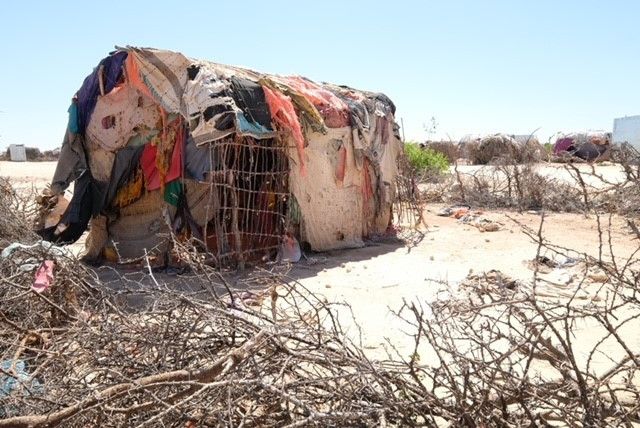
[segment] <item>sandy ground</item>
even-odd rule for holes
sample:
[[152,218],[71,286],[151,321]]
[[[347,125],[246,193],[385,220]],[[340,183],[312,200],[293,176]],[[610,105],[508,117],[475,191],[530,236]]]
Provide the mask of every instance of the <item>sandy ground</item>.
[[[476,228],[449,217],[440,217],[435,214],[444,206],[430,205],[426,208],[424,237],[416,247],[408,248],[398,243],[386,242],[375,244],[359,249],[332,252],[313,255],[311,261],[293,265],[290,275],[312,291],[325,296],[330,302],[349,302],[358,325],[362,328],[362,343],[377,356],[384,356],[384,348],[388,338],[403,352],[408,350],[412,339],[403,335],[405,326],[390,311],[399,309],[405,300],[434,301],[442,291],[444,283],[454,286],[472,272],[483,272],[495,269],[515,279],[529,281],[534,273],[527,264],[535,257],[538,247],[536,242],[522,232],[521,224],[536,229],[540,226],[541,216],[535,213],[484,211],[484,216],[500,224],[500,230],[493,232],[482,232]],[[596,219],[577,214],[554,214],[545,217],[543,234],[550,242],[598,257],[599,247]],[[0,175],[13,177],[19,186],[43,188],[54,173],[54,162],[32,163],[0,162]],[[616,257],[627,257],[638,248],[638,241],[633,241],[622,218],[614,217],[611,239],[616,250]],[[342,314],[343,321],[355,339],[360,336],[349,312],[344,310]],[[599,171],[615,181],[620,177],[620,169],[614,165],[602,167]],[[543,173],[561,177],[566,172],[563,166],[540,166]],[[464,167],[466,172],[473,172],[477,167]]]
[[[582,163],[573,164],[581,173],[587,185],[591,185],[595,187],[599,187],[607,184],[620,183],[624,181],[625,177],[623,169],[620,165],[606,162],[596,165],[594,170],[590,164]],[[575,183],[575,173],[569,164],[555,163],[542,163],[534,165],[534,171],[544,176],[552,177],[562,182],[571,183]],[[494,171],[495,168],[481,165],[463,165],[458,167],[458,171],[465,174],[489,173]],[[454,168],[453,166],[449,169],[453,174]]]
[[[291,273],[307,287],[326,296],[329,301],[351,301],[354,315],[363,329],[363,343],[369,349],[384,346],[387,338],[392,338],[395,344],[406,349],[412,339],[397,334],[405,327],[389,310],[399,310],[405,300],[434,301],[444,288],[443,283],[454,287],[471,272],[477,273],[498,270],[515,279],[526,282],[532,280],[533,274],[528,262],[535,258],[539,245],[522,231],[520,223],[538,231],[541,215],[525,213],[484,212],[485,216],[504,225],[500,231],[484,232],[449,217],[440,217],[435,215],[443,205],[430,205],[424,215],[428,228],[422,242],[412,249],[391,244],[384,244],[329,254],[326,263],[310,267],[296,266]],[[543,235],[551,242],[597,257],[599,249],[596,219],[573,214],[553,214],[544,218]],[[616,256],[625,258],[638,248],[638,242],[631,240],[623,220],[614,217],[612,240],[615,244]]]
[[57,162],[20,162],[0,161],[0,176],[11,177],[15,185],[19,187],[33,187],[40,189],[50,182],[53,176]]
[[[55,171],[56,162],[20,162],[0,161],[0,176],[4,176],[11,177],[18,186],[25,187],[31,187],[42,188],[49,183]],[[537,164],[535,170],[543,175],[550,176],[569,182],[574,182],[570,170],[563,164],[545,164]],[[623,170],[619,165],[604,163],[597,166],[596,172],[607,181],[612,182],[620,182],[624,179]],[[471,174],[480,172],[491,169],[484,166],[468,165],[458,166],[459,171],[466,174]],[[582,173],[587,173],[591,172],[591,166],[587,164],[576,164],[576,166]],[[591,182],[600,182],[600,179],[593,178]],[[455,169],[451,166],[451,173]]]

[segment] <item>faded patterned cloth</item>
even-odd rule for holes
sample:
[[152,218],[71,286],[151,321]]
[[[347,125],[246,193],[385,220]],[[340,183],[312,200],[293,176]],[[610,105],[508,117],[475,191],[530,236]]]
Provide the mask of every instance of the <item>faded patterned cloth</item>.
[[235,117],[239,110],[232,95],[230,82],[219,77],[214,70],[203,64],[194,64],[189,67],[188,74],[189,79],[186,85],[184,93],[184,102],[186,106],[188,120],[192,136],[196,144],[200,145],[209,142],[215,141],[230,135],[235,132]]
[[103,81],[105,94],[110,92],[116,85],[122,76],[122,67],[128,55],[126,51],[118,51],[103,59],[93,71],[90,75],[86,77],[81,87],[76,94],[77,99],[78,125],[78,129],[81,134],[84,134],[100,94],[99,75],[100,70],[103,69]]

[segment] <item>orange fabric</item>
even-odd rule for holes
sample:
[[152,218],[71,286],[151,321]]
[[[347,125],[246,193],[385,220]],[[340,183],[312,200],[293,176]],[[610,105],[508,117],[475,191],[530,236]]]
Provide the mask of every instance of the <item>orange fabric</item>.
[[139,170],[135,172],[135,177],[126,185],[120,188],[116,194],[115,198],[112,204],[115,207],[121,208],[129,205],[137,200],[142,196],[144,185],[142,172],[143,171]]
[[[128,83],[138,90],[142,94],[158,103],[158,101],[153,96],[152,92],[142,79],[139,69],[135,53],[130,51],[125,62],[125,72]],[[166,112],[159,103],[158,107],[162,121],[163,129],[165,126],[167,116]]]
[[464,207],[456,210],[454,212],[452,216],[457,219],[459,219],[469,213],[469,208]]
[[272,120],[278,128],[283,128],[290,131],[296,144],[298,155],[300,162],[300,171],[302,176],[306,176],[306,169],[304,157],[304,138],[299,120],[290,98],[279,92],[271,90],[269,87],[263,86],[266,101],[269,108]]
[[138,65],[135,58],[135,53],[132,51],[130,51],[125,62],[125,71],[127,79],[130,84],[137,89],[144,95],[152,99],[154,98],[150,90],[143,81],[140,74]]

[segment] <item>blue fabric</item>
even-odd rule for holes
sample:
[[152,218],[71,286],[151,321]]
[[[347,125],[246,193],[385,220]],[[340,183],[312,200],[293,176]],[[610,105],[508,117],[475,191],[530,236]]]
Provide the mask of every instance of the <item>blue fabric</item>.
[[[14,367],[15,371],[15,377],[6,375],[0,374],[0,397],[5,397],[10,395],[14,389],[18,388],[22,383],[34,392],[38,393],[42,393],[42,388],[39,382],[35,378],[29,382],[30,377],[26,370],[26,366],[24,360],[17,360]],[[12,360],[5,360],[0,363],[0,368],[5,372],[11,373],[13,362]]]
[[258,123],[251,121],[247,119],[244,113],[240,112],[236,114],[237,126],[238,134],[250,136],[258,139],[273,138],[275,134],[273,131],[268,129],[264,126]]
[[76,134],[79,132],[78,115],[78,108],[76,103],[74,102],[73,101],[68,110],[69,116],[68,124],[68,128],[70,132]]
[[83,136],[94,109],[100,92],[98,72],[102,65],[104,69],[104,87],[105,93],[110,92],[116,85],[122,74],[122,67],[128,54],[126,51],[118,51],[102,60],[89,76],[86,77],[81,87],[76,94],[77,100],[77,108],[78,130]]
[[[5,360],[0,363],[0,396],[0,418],[4,418],[20,414],[16,405],[3,404],[3,398],[13,394],[17,396],[17,392],[23,397],[34,395],[42,395],[44,391],[43,385],[35,378],[30,380],[30,376],[27,370],[26,363],[22,360],[16,360],[14,365],[14,360]],[[8,376],[3,373],[10,373]],[[12,369],[16,370],[12,373]]]
[[185,157],[184,155],[185,169],[188,176],[200,181],[204,181],[206,174],[211,172],[211,162],[209,150],[210,150],[208,146],[198,147],[190,135],[185,146]]
[[262,139],[273,138],[275,135],[271,126],[271,116],[262,86],[247,79],[235,77],[230,78],[232,89],[232,96],[236,104],[241,111],[236,114],[236,127],[239,134],[253,137],[257,139]]

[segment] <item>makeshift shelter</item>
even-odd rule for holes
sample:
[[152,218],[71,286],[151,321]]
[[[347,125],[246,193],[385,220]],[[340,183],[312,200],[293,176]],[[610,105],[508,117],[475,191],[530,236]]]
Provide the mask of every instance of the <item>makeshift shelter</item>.
[[611,142],[611,133],[603,132],[588,132],[586,133],[572,133],[559,136],[554,145],[553,149],[554,155],[559,157],[568,156],[573,156],[588,161],[602,160],[607,157]]
[[535,162],[541,159],[543,150],[537,139],[532,138],[524,139],[520,141],[510,135],[502,134],[495,134],[473,139],[471,138],[463,139],[461,145],[464,156],[474,164],[479,165],[484,165],[495,162],[509,162],[516,163]]
[[467,136],[461,140],[461,150],[466,158],[473,164],[487,164],[497,162],[518,163],[536,162],[540,160],[544,157],[544,148],[540,145],[538,140],[534,136],[510,135],[502,134],[498,133],[481,137]]
[[191,59],[174,51],[121,47],[102,60],[85,80],[69,107],[69,122],[50,193],[58,196],[74,181],[74,192],[67,209],[39,232],[49,241],[68,243],[76,241],[90,225],[88,256],[116,255],[118,260],[134,259],[154,250],[163,253],[169,248],[169,234],[196,238],[223,264],[270,258],[284,244],[296,245],[296,239],[317,251],[361,246],[366,236],[385,232],[393,219],[392,208],[396,193],[395,183],[402,146],[394,116],[395,106],[385,95],[328,84],[317,84],[303,77],[268,75],[251,70]]

